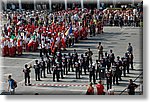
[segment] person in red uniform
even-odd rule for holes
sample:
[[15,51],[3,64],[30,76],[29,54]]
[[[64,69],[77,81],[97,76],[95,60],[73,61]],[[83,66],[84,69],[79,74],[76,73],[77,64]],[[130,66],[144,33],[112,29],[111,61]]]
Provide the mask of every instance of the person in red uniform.
[[94,95],[94,87],[92,86],[92,82],[91,82],[87,89],[86,95]]
[[101,80],[100,80],[96,86],[97,90],[97,95],[104,95],[105,91],[104,93],[104,87]]

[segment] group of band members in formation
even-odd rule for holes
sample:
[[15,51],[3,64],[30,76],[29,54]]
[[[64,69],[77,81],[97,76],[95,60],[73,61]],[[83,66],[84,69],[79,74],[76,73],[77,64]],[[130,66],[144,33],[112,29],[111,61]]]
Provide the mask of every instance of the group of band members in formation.
[[78,42],[81,39],[86,39],[89,33],[91,37],[96,35],[94,34],[101,34],[103,31],[103,22],[101,17],[94,17],[96,16],[100,16],[101,12],[98,10],[94,10],[85,9],[83,10],[76,8],[73,10],[64,10],[51,13],[52,12],[46,11],[20,11],[8,12],[4,12],[3,17],[4,20],[5,18],[7,22],[2,28],[2,37],[1,44],[2,52],[2,56],[8,56],[12,57],[16,55],[22,55],[22,52],[25,51],[29,52],[30,51],[35,51],[39,49],[46,50],[44,49],[49,50],[53,53],[55,52],[56,48],[60,50],[74,45],[74,42]]
[[[64,74],[66,78],[68,74],[69,76],[69,72],[74,72],[75,74],[75,78],[80,80],[82,78],[81,76],[85,75],[89,75],[89,82],[97,83],[96,82],[96,80],[106,80],[107,85],[107,89],[111,89],[112,88],[112,84],[115,85],[119,85],[119,81],[117,80],[122,80],[122,75],[125,77],[128,72],[129,74],[129,69],[133,69],[133,49],[131,45],[131,43],[129,43],[127,50],[124,55],[124,56],[120,58],[118,55],[116,59],[116,57],[112,49],[111,48],[109,53],[105,52],[104,54],[103,49],[103,47],[101,43],[100,41],[99,44],[97,48],[98,50],[98,58],[95,63],[92,58],[93,54],[93,53],[90,48],[83,54],[79,55],[75,48],[73,52],[74,53],[63,53],[60,51],[57,52],[53,54],[52,53],[49,55],[44,55],[43,51],[42,54],[43,55],[40,60],[35,60],[35,64],[32,66],[31,64],[30,66],[26,64],[24,69],[23,70],[23,71],[25,75],[25,85],[27,85],[27,79],[30,86],[30,68],[34,68],[35,70],[35,80],[37,81],[41,81],[41,78],[46,78],[46,71],[48,75],[49,74],[52,74],[53,79],[54,83],[56,81],[58,82],[61,81],[59,80],[64,78]],[[45,58],[43,57],[46,56]]]

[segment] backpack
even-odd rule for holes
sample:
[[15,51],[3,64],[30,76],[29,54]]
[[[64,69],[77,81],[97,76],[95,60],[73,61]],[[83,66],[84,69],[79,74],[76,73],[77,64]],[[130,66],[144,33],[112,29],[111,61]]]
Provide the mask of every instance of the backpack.
[[14,79],[14,85],[13,85],[15,89],[17,87],[17,83]]

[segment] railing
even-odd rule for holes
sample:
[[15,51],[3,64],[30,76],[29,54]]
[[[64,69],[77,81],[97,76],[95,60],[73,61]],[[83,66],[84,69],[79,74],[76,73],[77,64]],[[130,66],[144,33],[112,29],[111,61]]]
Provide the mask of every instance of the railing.
[[[142,74],[143,76],[143,72],[140,72],[142,73],[138,75],[133,81],[134,83]],[[126,88],[122,91],[121,92],[119,95],[123,95],[121,94],[125,92],[127,88]]]

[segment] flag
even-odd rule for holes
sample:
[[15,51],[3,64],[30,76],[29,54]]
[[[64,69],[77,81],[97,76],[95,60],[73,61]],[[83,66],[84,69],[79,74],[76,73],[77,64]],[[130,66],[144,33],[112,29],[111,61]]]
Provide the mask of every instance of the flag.
[[12,34],[10,39],[11,43],[15,38],[14,34],[13,36]]
[[28,47],[33,46],[33,39],[30,39],[29,44],[28,42]]
[[61,41],[63,48],[66,48],[65,37],[63,34]]
[[35,33],[31,38],[28,44],[28,47],[33,46],[33,43],[35,39]]
[[72,24],[68,30],[67,30],[65,34],[66,36],[71,34],[72,32]]

